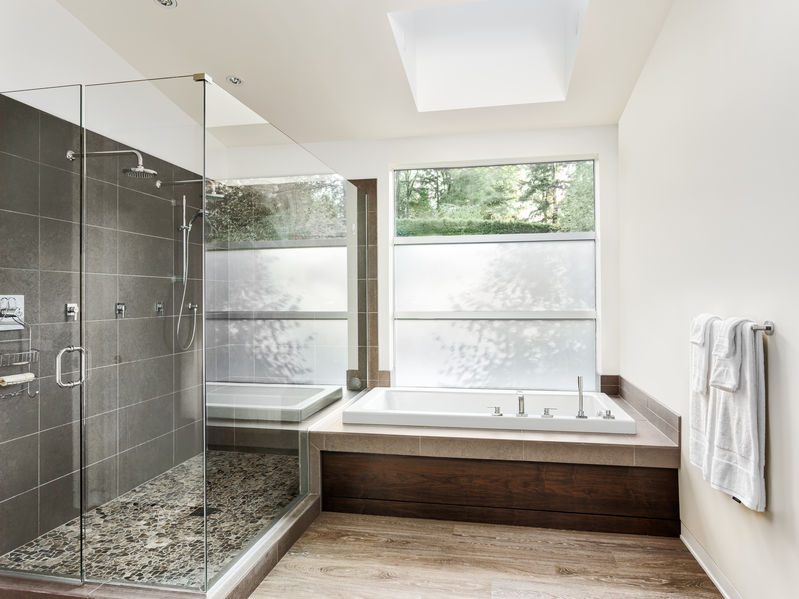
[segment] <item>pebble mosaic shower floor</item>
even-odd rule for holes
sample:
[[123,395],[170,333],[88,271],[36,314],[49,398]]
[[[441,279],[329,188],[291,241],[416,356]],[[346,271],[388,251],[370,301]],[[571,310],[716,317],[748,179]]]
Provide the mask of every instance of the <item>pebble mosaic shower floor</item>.
[[[191,514],[203,505],[202,455],[198,455],[107,503],[88,512],[85,517],[84,567],[86,579],[200,588],[204,585],[203,517]],[[208,506],[220,511],[209,510],[207,521],[208,551],[208,579],[212,578],[262,530],[281,515],[285,508],[299,493],[299,465],[297,456],[208,450],[207,456]],[[58,575],[76,572],[80,553],[80,522],[77,518],[0,557],[0,569],[21,570]]]

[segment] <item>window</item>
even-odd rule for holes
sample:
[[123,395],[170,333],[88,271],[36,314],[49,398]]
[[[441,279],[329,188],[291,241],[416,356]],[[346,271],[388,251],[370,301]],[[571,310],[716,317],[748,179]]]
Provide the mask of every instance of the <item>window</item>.
[[395,379],[399,386],[426,386],[496,388],[574,389],[577,375],[583,375],[589,390],[595,385],[596,359],[595,195],[593,161],[572,161],[461,168],[434,168],[395,171],[394,305]]

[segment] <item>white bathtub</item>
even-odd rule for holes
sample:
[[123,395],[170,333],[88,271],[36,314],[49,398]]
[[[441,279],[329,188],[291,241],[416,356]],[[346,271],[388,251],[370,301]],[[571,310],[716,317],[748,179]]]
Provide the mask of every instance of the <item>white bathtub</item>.
[[308,385],[290,385],[247,383],[231,383],[213,382],[206,385],[206,406],[208,418],[300,422],[343,396],[341,386]]
[[[343,422],[349,424],[401,425],[417,426],[566,431],[579,432],[636,434],[636,423],[618,404],[605,394],[594,392],[584,392],[584,411],[588,418],[576,419],[578,404],[577,392],[524,391],[526,417],[516,416],[518,403],[516,391],[427,388],[374,388],[343,411]],[[602,418],[606,410],[611,410],[614,419]],[[543,417],[544,408],[551,408],[552,417]],[[493,416],[494,406],[499,406],[502,416]]]

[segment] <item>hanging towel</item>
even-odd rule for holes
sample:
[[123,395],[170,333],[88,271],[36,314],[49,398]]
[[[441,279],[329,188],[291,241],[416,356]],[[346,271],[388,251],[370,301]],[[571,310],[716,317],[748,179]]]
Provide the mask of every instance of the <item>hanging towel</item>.
[[766,499],[764,472],[765,458],[765,373],[762,331],[753,332],[751,320],[737,323],[735,339],[739,349],[740,357],[739,383],[736,391],[732,392],[715,387],[710,388],[710,400],[713,411],[712,459],[707,477],[712,487],[731,495],[747,507],[756,511],[765,511]]
[[710,386],[733,393],[738,390],[740,378],[742,347],[741,349],[742,329],[741,324],[745,322],[752,322],[740,317],[724,319],[719,333],[715,338],[713,349],[713,358],[711,367]]
[[708,380],[708,369],[710,361],[710,352],[712,348],[712,343],[710,338],[711,330],[711,323],[720,320],[718,316],[704,313],[694,318],[692,322],[690,335],[691,351],[691,389],[696,392],[707,394]]
[[701,469],[705,478],[710,466],[712,431],[709,427],[710,420],[708,414],[710,410],[708,382],[708,377],[713,341],[719,333],[721,322],[719,317],[709,314],[700,314],[693,320],[690,333],[691,367],[690,377],[691,381],[689,413],[689,459],[692,464]]

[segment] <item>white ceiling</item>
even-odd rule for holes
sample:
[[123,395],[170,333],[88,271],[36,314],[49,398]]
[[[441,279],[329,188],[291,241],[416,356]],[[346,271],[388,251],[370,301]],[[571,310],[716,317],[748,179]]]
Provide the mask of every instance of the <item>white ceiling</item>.
[[[181,0],[175,9],[163,9],[152,0],[58,0],[61,4],[146,78],[206,71],[264,118],[300,142],[373,139],[606,124],[617,123],[639,73],[660,30],[672,0],[590,0],[567,99],[559,102],[418,113],[389,24],[388,12],[457,4],[459,0]],[[224,82],[229,73],[245,78],[246,83],[238,88]]]

